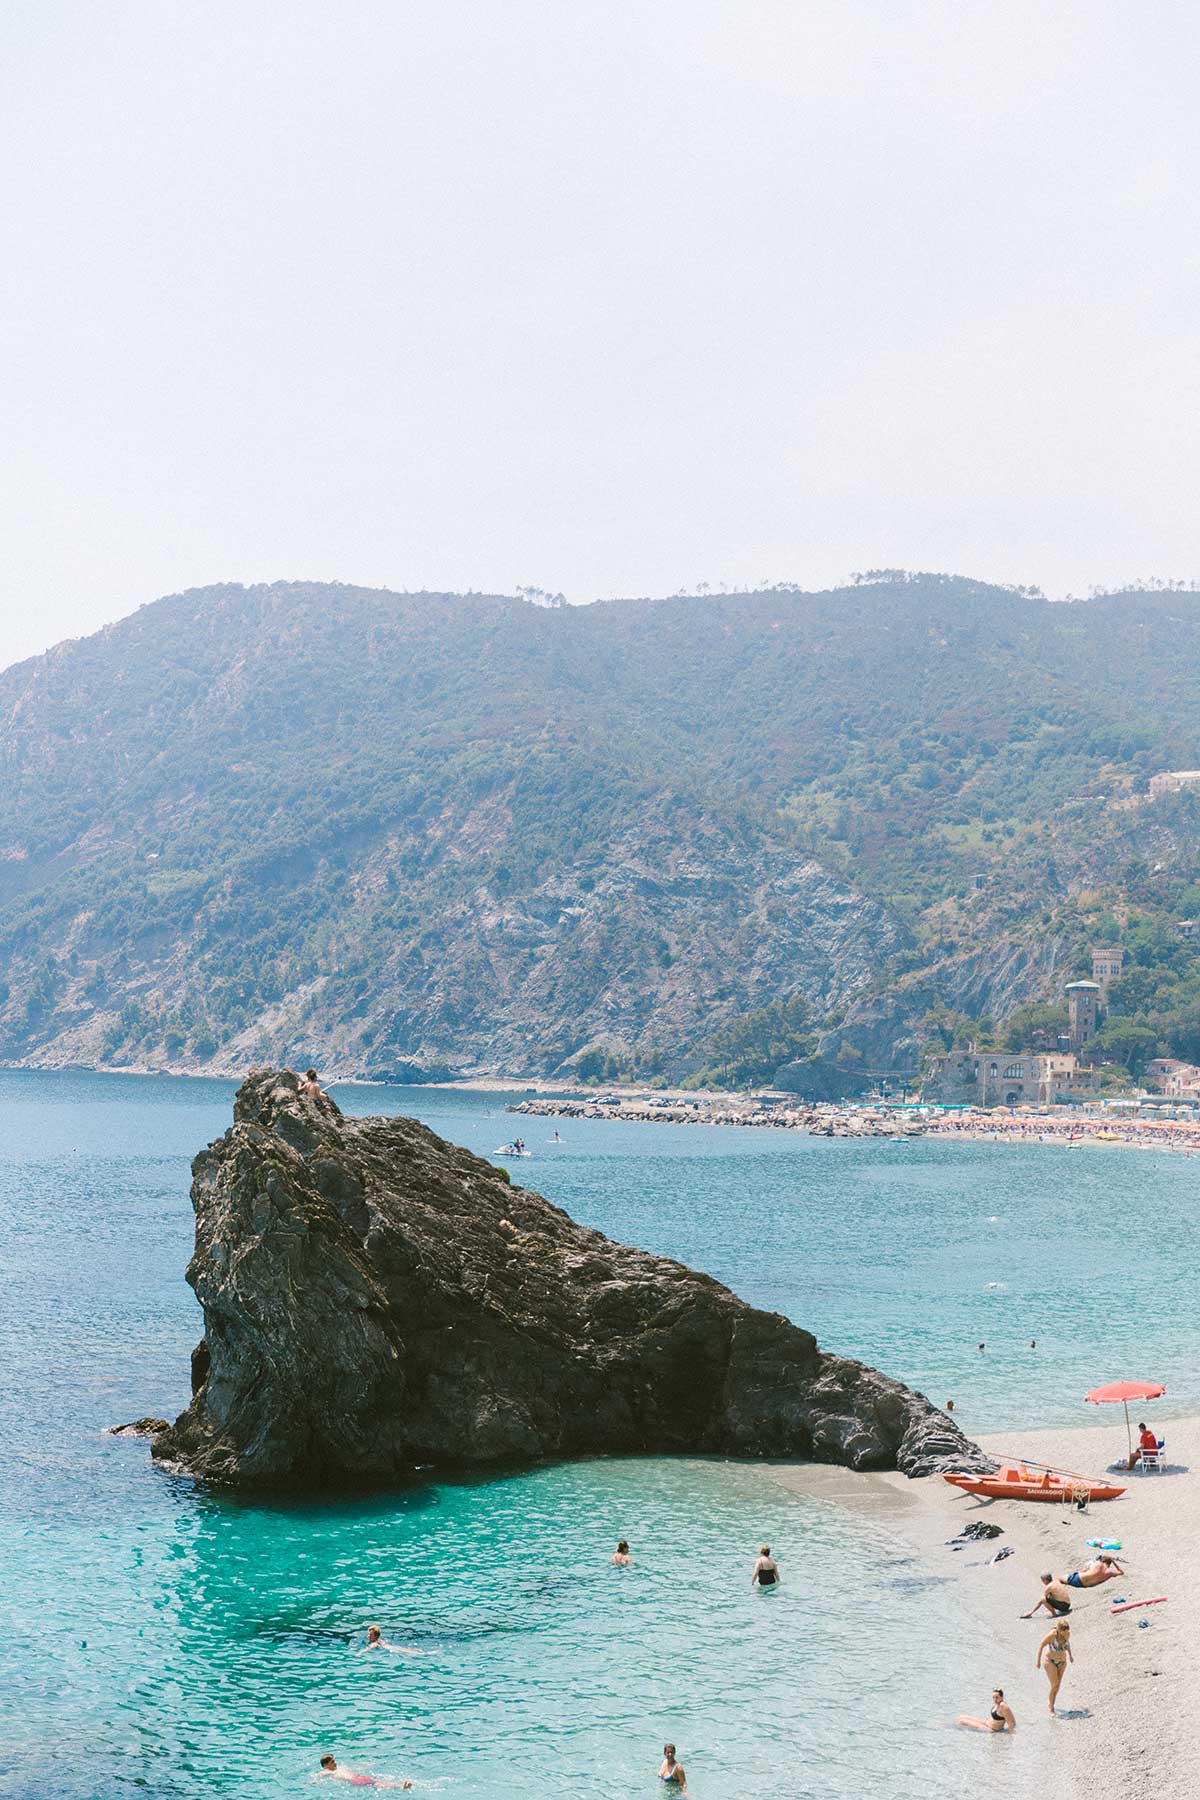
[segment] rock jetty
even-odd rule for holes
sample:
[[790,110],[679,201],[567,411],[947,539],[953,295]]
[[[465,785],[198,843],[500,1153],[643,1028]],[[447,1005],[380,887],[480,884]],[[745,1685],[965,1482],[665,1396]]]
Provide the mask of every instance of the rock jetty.
[[675,1262],[623,1246],[579,1225],[541,1196],[515,1187],[503,1172],[407,1118],[347,1119],[329,1097],[305,1095],[292,1071],[253,1071],[235,1097],[233,1126],[192,1164],[197,1239],[187,1275],[204,1311],[205,1337],[194,1356],[192,1404],[152,1444],[159,1460],[221,1482],[318,1488],[399,1478],[421,1464],[464,1465],[628,1452],[694,1452],[839,1462],[858,1470],[900,1468],[910,1475],[989,1465],[949,1419],[923,1397],[857,1362],[822,1353],[811,1333],[742,1302],[720,1283]]

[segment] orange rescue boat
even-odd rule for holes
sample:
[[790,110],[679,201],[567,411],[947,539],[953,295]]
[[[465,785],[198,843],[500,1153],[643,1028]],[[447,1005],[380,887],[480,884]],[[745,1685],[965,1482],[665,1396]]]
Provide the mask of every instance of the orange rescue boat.
[[1009,1464],[989,1475],[951,1473],[944,1476],[948,1483],[979,1497],[1028,1500],[1069,1504],[1078,1500],[1099,1501],[1114,1499],[1125,1493],[1125,1488],[1113,1483],[1051,1469],[1032,1468],[1024,1463]]

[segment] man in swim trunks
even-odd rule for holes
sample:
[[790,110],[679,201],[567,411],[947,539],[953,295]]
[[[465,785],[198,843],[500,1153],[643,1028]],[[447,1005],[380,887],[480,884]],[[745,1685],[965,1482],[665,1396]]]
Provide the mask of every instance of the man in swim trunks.
[[1067,1584],[1053,1576],[1052,1572],[1043,1572],[1040,1578],[1043,1584],[1043,1597],[1031,1610],[1020,1616],[1025,1619],[1032,1618],[1036,1612],[1044,1609],[1053,1617],[1065,1616],[1071,1612],[1072,1603],[1071,1594]]
[[1079,1570],[1068,1574],[1065,1580],[1068,1587],[1086,1589],[1101,1585],[1106,1581],[1125,1574],[1124,1570],[1112,1554],[1101,1554],[1096,1559]]
[[362,1773],[356,1773],[339,1767],[333,1755],[327,1754],[320,1757],[320,1775],[332,1777],[352,1784],[367,1787],[411,1790],[413,1783],[409,1780],[397,1781]]

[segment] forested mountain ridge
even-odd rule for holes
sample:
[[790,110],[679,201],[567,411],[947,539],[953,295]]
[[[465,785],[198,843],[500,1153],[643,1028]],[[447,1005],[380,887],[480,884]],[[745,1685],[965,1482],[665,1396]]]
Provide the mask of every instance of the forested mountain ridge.
[[754,1076],[813,1050],[845,1069],[912,1065],[923,1039],[1051,993],[1096,936],[1165,932],[1130,1014],[1168,1043],[1169,1019],[1191,1007],[1191,962],[1169,930],[1200,871],[1195,802],[1138,800],[1154,770],[1200,763],[1200,595],[1145,592],[1062,606],[963,579],[909,576],[816,595],[792,590],[542,609],[506,596],[405,595],[306,583],[193,590],[0,674],[0,1059],[230,1069],[269,1056],[370,1076],[443,1066],[505,1073]]

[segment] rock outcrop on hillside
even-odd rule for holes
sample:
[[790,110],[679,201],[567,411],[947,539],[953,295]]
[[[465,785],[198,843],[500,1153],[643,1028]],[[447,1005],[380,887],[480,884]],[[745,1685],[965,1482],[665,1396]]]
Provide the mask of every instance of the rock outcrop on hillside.
[[981,1455],[929,1401],[860,1363],[822,1353],[810,1333],[742,1302],[715,1280],[582,1227],[539,1195],[514,1187],[502,1172],[409,1119],[347,1119],[330,1099],[305,1096],[292,1072],[253,1072],[236,1095],[233,1127],[192,1165],[197,1244],[187,1274],[205,1313],[205,1341],[193,1359],[193,1402],[154,1442],[154,1456],[202,1476],[245,1484],[335,1485],[395,1478],[422,1464],[481,1464],[606,1452],[707,1452],[750,1457],[804,1457],[864,1469],[901,1468],[911,1475],[981,1464]]

